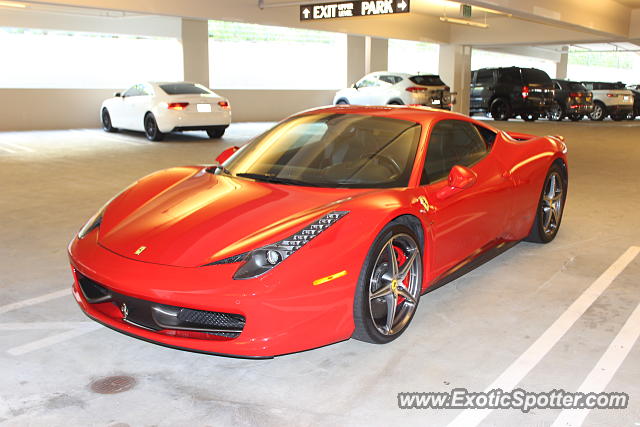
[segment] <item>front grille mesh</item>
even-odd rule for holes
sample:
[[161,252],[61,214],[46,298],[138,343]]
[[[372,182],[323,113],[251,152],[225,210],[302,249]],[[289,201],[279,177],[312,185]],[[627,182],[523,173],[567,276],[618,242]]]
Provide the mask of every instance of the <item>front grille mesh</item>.
[[236,316],[226,313],[195,310],[183,308],[178,314],[178,319],[182,322],[186,322],[191,324],[195,324],[213,328],[234,329],[243,329],[245,322],[241,316]]

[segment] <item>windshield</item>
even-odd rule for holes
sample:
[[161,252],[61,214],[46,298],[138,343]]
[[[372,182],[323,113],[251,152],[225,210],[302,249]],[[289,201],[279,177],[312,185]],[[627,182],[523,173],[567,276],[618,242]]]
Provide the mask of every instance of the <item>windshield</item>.
[[184,83],[173,83],[169,84],[164,84],[160,85],[161,89],[169,95],[175,95],[198,94],[211,94],[212,92],[208,89],[198,84]]
[[569,90],[573,91],[582,92],[586,92],[587,90],[581,83],[575,82],[566,82],[566,84]]
[[397,119],[354,114],[314,114],[295,117],[277,125],[251,142],[223,164],[230,174],[262,181],[307,186],[363,188],[379,188],[406,187],[410,177],[422,127],[416,123]]

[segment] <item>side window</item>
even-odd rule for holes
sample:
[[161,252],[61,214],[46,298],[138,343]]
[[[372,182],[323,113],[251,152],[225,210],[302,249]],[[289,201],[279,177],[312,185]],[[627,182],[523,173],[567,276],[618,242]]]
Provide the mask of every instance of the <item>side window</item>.
[[493,82],[493,70],[489,69],[482,69],[477,71],[476,80],[476,84],[480,86],[487,86],[492,84]]
[[443,120],[435,124],[430,136],[427,153],[420,185],[430,184],[447,177],[452,167],[458,165],[469,167],[481,160],[488,152],[487,143],[476,126],[469,122],[458,120]]
[[506,68],[501,71],[501,78],[503,83],[513,84],[520,85],[521,83],[521,76],[519,68]]
[[392,85],[397,83],[403,79],[398,76],[388,75],[381,75],[377,78],[381,81]]
[[481,136],[484,140],[489,150],[490,150],[493,145],[494,142],[497,135],[495,132],[489,129],[482,126],[476,126],[477,129]]
[[135,85],[125,91],[123,95],[125,97],[137,96],[139,95],[138,90],[139,85]]
[[359,89],[360,88],[371,87],[376,86],[376,84],[373,78],[363,78],[363,79],[359,81],[357,85]]

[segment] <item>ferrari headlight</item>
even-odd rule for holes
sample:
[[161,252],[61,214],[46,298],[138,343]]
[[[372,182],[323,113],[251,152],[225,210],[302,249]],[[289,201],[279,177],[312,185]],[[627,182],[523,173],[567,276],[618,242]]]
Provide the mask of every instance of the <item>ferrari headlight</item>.
[[85,237],[88,233],[95,229],[99,227],[102,221],[103,216],[105,208],[104,206],[100,211],[90,218],[88,222],[82,227],[78,233],[78,238],[81,239]]
[[268,245],[245,254],[240,255],[215,262],[209,265],[243,261],[245,262],[232,277],[237,280],[255,278],[265,273],[278,265],[307,243],[324,231],[348,213],[348,211],[333,211],[312,223],[293,235],[276,243]]

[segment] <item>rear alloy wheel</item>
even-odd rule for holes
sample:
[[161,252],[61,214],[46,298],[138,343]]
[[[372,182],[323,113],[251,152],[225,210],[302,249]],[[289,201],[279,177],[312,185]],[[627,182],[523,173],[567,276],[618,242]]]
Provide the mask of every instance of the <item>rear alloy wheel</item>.
[[148,140],[155,141],[159,141],[164,138],[164,134],[158,129],[157,123],[153,114],[149,113],[145,116],[144,123],[145,134]]
[[226,130],[226,126],[219,126],[214,128],[208,129],[206,131],[210,139],[217,139],[222,138]]
[[393,100],[389,102],[388,105],[404,105],[403,102],[397,100]]
[[601,121],[605,118],[606,114],[606,107],[600,102],[595,102],[593,110],[589,115],[589,118],[593,121]]
[[112,126],[110,115],[107,109],[103,107],[101,114],[101,119],[103,130],[107,132],[115,132],[118,130]]
[[354,314],[355,330],[352,337],[362,341],[380,344],[390,342],[402,334],[412,320],[419,302],[422,284],[422,257],[417,237],[408,227],[392,222],[383,229],[374,242],[366,259],[358,282],[354,304]]
[[563,172],[561,168],[558,164],[553,164],[546,176],[533,225],[529,235],[526,240],[539,243],[547,243],[553,240],[557,234],[560,226],[566,198],[567,183],[563,176]]
[[349,102],[345,99],[341,99],[336,102],[336,105],[349,105]]
[[511,114],[510,109],[508,105],[505,100],[499,99],[495,99],[492,103],[490,109],[490,114],[493,119],[497,121],[506,121],[510,118]]
[[564,117],[564,112],[562,107],[558,102],[554,101],[549,110],[547,114],[547,116],[548,120],[557,121],[561,121]]

